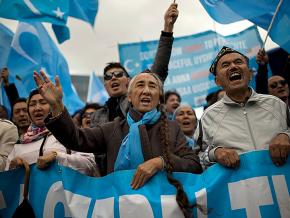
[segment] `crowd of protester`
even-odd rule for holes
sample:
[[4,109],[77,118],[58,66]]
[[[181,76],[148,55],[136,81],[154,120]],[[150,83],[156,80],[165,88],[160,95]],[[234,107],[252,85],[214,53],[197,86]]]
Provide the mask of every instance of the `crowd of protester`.
[[254,150],[268,149],[273,162],[277,166],[284,165],[290,152],[289,109],[289,91],[290,55],[285,67],[285,71],[282,75],[274,75],[268,78],[268,67],[269,59],[266,52],[262,49],[257,54],[258,71],[256,77],[256,90],[248,86],[252,76],[248,57],[238,51],[225,47],[218,53],[209,70],[214,75],[216,84],[221,88],[217,92],[209,94],[206,99],[208,103],[200,120],[197,119],[194,109],[188,104],[182,104],[181,96],[174,89],[164,93],[163,84],[168,74],[168,67],[173,41],[173,28],[178,15],[177,4],[170,5],[164,16],[164,29],[161,34],[157,51],[153,66],[132,78],[120,63],[113,62],[106,65],[103,73],[104,85],[109,95],[107,102],[103,106],[96,103],[89,103],[71,117],[62,102],[61,85],[57,76],[54,85],[43,71],[33,73],[37,88],[31,91],[28,98],[20,98],[15,85],[9,82],[9,69],[3,68],[1,72],[1,78],[11,106],[11,120],[5,107],[1,105],[0,110],[0,171],[8,170],[21,166],[23,159],[30,164],[36,163],[39,169],[46,170],[55,161],[89,176],[100,177],[119,170],[136,169],[131,185],[134,190],[140,188],[159,171],[165,170],[169,182],[177,188],[176,200],[185,217],[190,217],[192,208],[180,182],[172,176],[172,171],[199,173],[216,163],[229,168],[238,168],[240,163],[239,154]]

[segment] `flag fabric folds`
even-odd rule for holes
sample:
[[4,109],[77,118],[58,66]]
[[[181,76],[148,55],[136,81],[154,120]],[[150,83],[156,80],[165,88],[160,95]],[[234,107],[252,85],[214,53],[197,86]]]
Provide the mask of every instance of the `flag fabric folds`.
[[10,49],[10,46],[12,42],[13,38],[13,32],[5,26],[4,25],[0,23],[0,58],[0,68],[2,68],[6,66],[6,64]]
[[48,1],[30,0],[0,0],[0,17],[22,21],[29,22],[33,21],[44,22],[52,23],[52,27],[57,39],[59,43],[61,43],[70,38],[69,30],[66,24],[68,16],[74,17],[85,21],[89,23],[93,26],[98,9],[98,0],[52,0]]
[[251,19],[255,20],[255,18],[264,16],[270,13],[274,12],[278,4],[279,0],[260,0],[258,1],[248,0],[199,0],[205,9],[212,18],[218,22],[223,24],[227,24],[245,19]]
[[[0,23],[0,69],[1,69],[6,66],[11,44],[13,39],[13,32],[5,26]],[[10,114],[10,104],[3,86],[3,81],[0,79],[0,102],[1,105],[5,105],[9,112]]]
[[95,19],[98,9],[98,0],[72,0],[70,1],[69,10],[69,16],[79,19],[83,20],[83,21],[87,22],[92,26],[94,26]]
[[252,22],[256,25],[261,27],[267,31],[277,7],[280,1],[282,1],[282,4],[276,16],[271,30],[269,34],[272,40],[289,53],[290,53],[290,40],[289,42],[290,34],[290,19],[289,0],[261,0],[257,1],[249,0],[199,0],[205,9],[212,18],[218,22],[223,24],[227,24],[245,19],[247,19]]
[[96,76],[94,72],[90,74],[90,76],[88,92],[87,98],[87,102],[93,102],[101,104],[103,104],[107,101],[109,97],[107,92],[99,78]]
[[0,3],[0,16],[4,18],[17,20],[24,21],[31,21],[48,22],[53,24],[62,25],[66,24],[69,8],[69,0],[54,0],[47,2],[48,1],[28,0],[2,0]]
[[283,0],[283,1],[276,16],[271,30],[269,34],[272,40],[278,44],[290,54],[290,16],[289,1],[287,0]]
[[49,78],[53,81],[55,76],[58,75],[63,89],[63,100],[65,105],[71,114],[85,105],[79,98],[72,85],[68,66],[65,59],[57,47],[54,43],[41,23],[36,23],[32,22],[30,23],[20,22],[16,32],[14,35],[10,51],[8,58],[7,65],[10,71],[11,82],[15,83],[21,97],[26,97],[30,91],[36,87],[33,77],[33,71],[42,69],[47,73]]
[[4,18],[17,20],[21,21],[32,22],[30,21],[45,22],[52,23],[55,34],[57,39],[59,43],[61,43],[70,38],[69,31],[66,25],[68,15],[69,11],[69,0],[52,0],[48,2],[47,1],[27,0],[2,0],[0,3],[0,16]]

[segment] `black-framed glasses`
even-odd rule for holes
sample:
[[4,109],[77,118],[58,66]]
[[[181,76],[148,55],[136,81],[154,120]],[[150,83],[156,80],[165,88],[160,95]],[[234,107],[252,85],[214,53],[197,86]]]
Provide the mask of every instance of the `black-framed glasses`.
[[104,75],[104,80],[110,80],[114,77],[112,76],[115,76],[115,78],[120,78],[126,73],[123,71],[114,71],[116,72],[112,72],[108,73],[110,72],[105,72]]
[[270,85],[271,88],[273,89],[277,88],[280,83],[281,86],[285,86],[287,83],[287,81],[285,80],[278,80],[280,81],[276,81],[271,84]]

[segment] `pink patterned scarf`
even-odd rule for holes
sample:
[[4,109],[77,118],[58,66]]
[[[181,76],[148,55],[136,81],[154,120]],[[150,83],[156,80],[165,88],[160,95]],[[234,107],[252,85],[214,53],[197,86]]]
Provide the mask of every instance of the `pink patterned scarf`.
[[20,141],[22,144],[26,144],[31,142],[36,141],[42,138],[49,133],[49,131],[45,126],[41,127],[39,127],[33,124],[31,124],[28,129],[27,132],[20,137]]

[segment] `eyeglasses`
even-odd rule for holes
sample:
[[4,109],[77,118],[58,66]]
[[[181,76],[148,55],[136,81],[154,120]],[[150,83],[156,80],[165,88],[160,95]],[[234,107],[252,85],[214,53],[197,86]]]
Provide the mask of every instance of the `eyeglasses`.
[[112,73],[106,72],[104,74],[104,80],[110,80],[114,77],[112,76],[115,76],[115,78],[120,78],[126,73],[123,71],[118,71],[114,72],[110,72]]
[[271,88],[273,89],[277,88],[279,84],[282,86],[284,86],[288,83],[287,82],[286,80],[279,80],[281,81],[276,81],[271,84],[270,85]]

